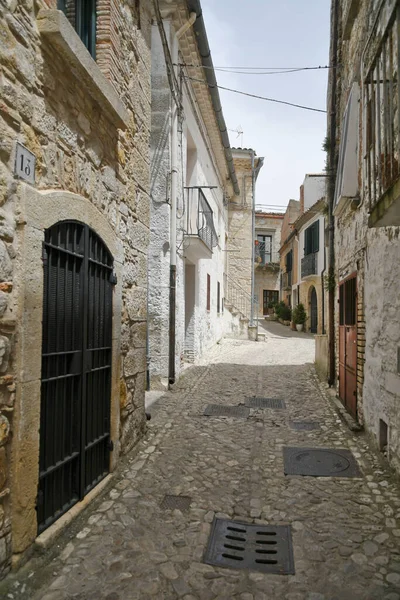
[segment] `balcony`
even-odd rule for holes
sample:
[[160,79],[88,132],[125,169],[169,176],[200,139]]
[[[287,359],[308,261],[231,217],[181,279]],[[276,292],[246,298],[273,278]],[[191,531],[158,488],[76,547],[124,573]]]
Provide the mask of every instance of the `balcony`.
[[282,274],[282,289],[286,291],[291,290],[292,286],[292,271],[290,271]]
[[275,271],[279,271],[280,265],[280,258],[279,253],[272,252],[270,247],[266,247],[266,243],[255,240],[255,263],[256,267],[268,269]]
[[317,268],[318,262],[317,258],[319,253],[310,253],[301,259],[301,277],[304,278],[308,276],[315,275],[317,274]]
[[213,212],[207,200],[201,187],[187,187],[185,190],[185,226],[184,251],[185,257],[194,262],[200,259],[210,259],[212,256],[213,248],[218,245],[218,237],[214,225],[213,216]]

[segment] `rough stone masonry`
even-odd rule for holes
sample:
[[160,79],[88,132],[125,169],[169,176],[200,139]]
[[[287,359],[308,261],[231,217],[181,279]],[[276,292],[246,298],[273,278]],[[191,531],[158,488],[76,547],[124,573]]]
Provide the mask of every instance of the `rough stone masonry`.
[[[147,254],[149,230],[150,40],[150,18],[145,5],[129,1],[101,0],[97,1],[97,65],[91,58],[66,18],[56,7],[56,0],[12,0],[0,3],[0,488],[0,576],[10,568],[12,551],[16,558],[28,548],[37,535],[35,506],[38,481],[41,322],[43,301],[41,258],[44,223],[51,224],[64,219],[75,219],[90,225],[108,245],[114,256],[118,280],[114,293],[113,360],[113,397],[117,399],[111,410],[111,428],[114,445],[112,469],[120,451],[125,452],[135,444],[144,430],[145,345]],[[14,177],[14,157],[17,140],[36,156],[35,184],[30,185]]]

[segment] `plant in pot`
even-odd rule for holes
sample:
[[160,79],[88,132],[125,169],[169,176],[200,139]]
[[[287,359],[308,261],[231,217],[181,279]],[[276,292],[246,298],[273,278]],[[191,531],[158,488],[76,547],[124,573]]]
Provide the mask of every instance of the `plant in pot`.
[[294,308],[293,313],[293,320],[296,326],[297,331],[302,331],[305,323],[307,319],[307,315],[303,304],[301,303],[300,303]]
[[290,325],[290,323],[292,316],[292,311],[290,307],[286,305],[285,306],[281,308],[281,318],[283,321],[285,325]]

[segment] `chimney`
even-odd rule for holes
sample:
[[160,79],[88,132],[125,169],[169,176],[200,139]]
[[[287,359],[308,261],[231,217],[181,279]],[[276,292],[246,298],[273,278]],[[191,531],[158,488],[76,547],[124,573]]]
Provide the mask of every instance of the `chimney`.
[[300,214],[303,214],[304,212],[304,185],[301,185],[300,188]]

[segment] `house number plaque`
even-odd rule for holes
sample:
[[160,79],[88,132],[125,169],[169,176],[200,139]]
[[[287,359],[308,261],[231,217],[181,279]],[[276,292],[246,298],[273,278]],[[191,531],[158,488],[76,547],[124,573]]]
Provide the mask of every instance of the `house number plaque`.
[[35,171],[36,159],[35,155],[31,152],[24,146],[18,142],[16,144],[16,150],[14,170],[14,174],[18,177],[27,181],[32,184],[36,183],[35,182]]

